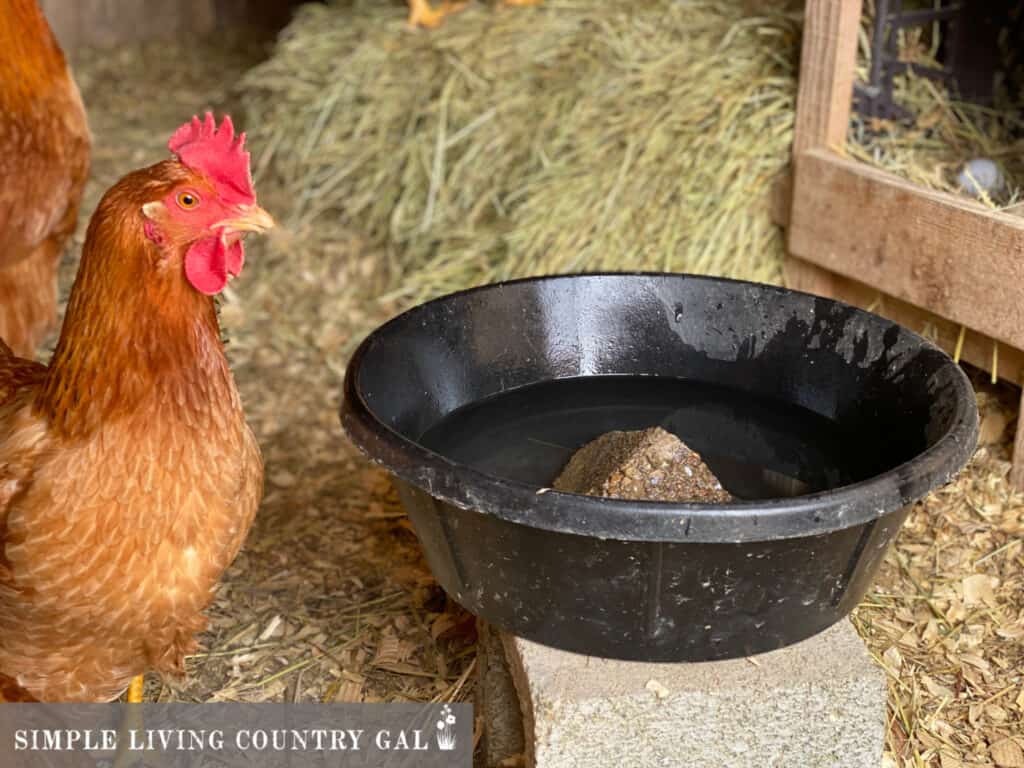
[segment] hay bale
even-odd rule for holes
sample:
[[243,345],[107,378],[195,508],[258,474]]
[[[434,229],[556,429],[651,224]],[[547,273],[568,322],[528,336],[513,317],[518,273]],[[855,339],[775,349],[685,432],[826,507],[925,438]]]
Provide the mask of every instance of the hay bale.
[[793,126],[800,2],[760,4],[757,16],[744,15],[744,3],[664,0],[612,3],[550,0],[537,9],[501,9],[478,2],[430,34],[406,29],[401,6],[367,2],[305,6],[281,37],[274,56],[244,77],[242,94],[255,147],[267,148],[256,161],[257,173],[287,193],[275,209],[298,240],[292,247],[349,238],[353,230],[390,254],[384,294],[403,303],[475,284],[526,275],[609,269],[675,270],[779,281],[783,246],[780,230],[771,223],[768,196],[772,179],[787,164]]

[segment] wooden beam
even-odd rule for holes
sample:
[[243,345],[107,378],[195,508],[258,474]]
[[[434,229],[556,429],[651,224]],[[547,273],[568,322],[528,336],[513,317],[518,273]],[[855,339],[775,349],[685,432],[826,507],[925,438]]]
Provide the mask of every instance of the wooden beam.
[[179,0],[175,2],[141,3],[134,0],[40,0],[40,4],[60,44],[68,55],[73,55],[79,48],[89,46],[110,47],[134,41],[210,34],[215,28],[214,0]]
[[792,171],[788,168],[778,174],[771,186],[769,194],[769,205],[772,222],[784,228],[788,227],[793,197],[793,178]]
[[836,280],[837,275],[808,261],[789,255],[783,265],[783,276],[786,287],[796,290],[828,298],[838,298]]
[[807,0],[805,10],[794,139],[794,153],[818,147],[842,147],[846,143],[855,74],[856,52],[862,7],[862,0]]
[[[997,342],[989,337],[965,330],[954,322],[880,292],[875,288],[843,276],[820,270],[831,277],[830,296],[855,306],[875,312],[915,332],[926,336],[951,355],[961,346],[960,359],[988,373],[992,373],[994,359],[993,350]],[[1000,378],[1016,384],[1024,380],[1024,351],[999,344],[997,374]],[[1024,490],[1024,420],[1019,415],[1010,481],[1016,488]],[[1024,397],[1022,397],[1022,414],[1024,414]],[[814,269],[821,269],[810,265]]]
[[146,2],[139,0],[38,0],[65,54],[72,56],[83,47],[108,47],[155,39],[181,38],[189,40],[240,27],[250,30],[272,30],[285,26],[298,0],[169,0]]
[[[862,0],[806,0],[797,104],[794,132],[794,153],[817,147],[840,147],[845,143],[849,120],[855,71],[857,41]],[[787,282],[809,292],[828,296],[831,289],[828,275],[800,260],[788,259],[785,268]],[[780,191],[790,199],[779,200],[788,210],[773,210],[776,217],[787,216],[792,200],[792,189]]]
[[990,210],[966,198],[919,188],[898,177],[820,150],[812,150],[795,157],[794,199],[787,242],[791,254],[829,270],[876,287],[895,297],[1021,350],[1024,344],[1024,218]]
[[[962,326],[950,320],[910,304],[861,282],[829,272],[813,265],[808,265],[813,269],[819,270],[831,277],[831,297],[860,308],[866,309],[896,322],[914,332],[927,337],[949,354],[954,354],[960,341]],[[987,373],[992,373],[996,341],[990,337],[968,330],[963,330],[960,359]],[[1024,350],[1000,344],[998,348],[998,359],[997,374],[999,378],[1014,383],[1020,382],[1024,373]],[[796,286],[789,286],[799,290],[806,290]]]
[[1024,490],[1024,392],[1022,392],[1021,406],[1018,415],[1018,423],[1016,433],[1013,455],[1013,462],[1009,478],[1010,483],[1019,490]]

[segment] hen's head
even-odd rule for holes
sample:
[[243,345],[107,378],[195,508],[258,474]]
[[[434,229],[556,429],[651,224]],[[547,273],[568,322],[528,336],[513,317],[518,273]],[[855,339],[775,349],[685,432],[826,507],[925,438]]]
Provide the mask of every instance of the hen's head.
[[183,253],[185,277],[196,290],[208,295],[220,293],[230,277],[240,275],[244,260],[243,236],[248,232],[259,232],[274,226],[270,215],[257,205],[251,177],[249,153],[244,150],[244,132],[236,138],[230,117],[225,116],[218,129],[212,114],[208,112],[202,122],[197,116],[174,132],[167,145],[176,158],[169,190],[165,187],[159,198],[146,202],[142,207],[145,236],[170,253]]

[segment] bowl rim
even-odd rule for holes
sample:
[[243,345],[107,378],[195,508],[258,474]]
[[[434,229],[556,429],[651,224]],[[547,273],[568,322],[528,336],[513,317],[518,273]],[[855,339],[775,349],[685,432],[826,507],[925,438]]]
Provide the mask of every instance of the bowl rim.
[[[968,461],[976,446],[979,425],[974,392],[965,373],[946,353],[927,339],[895,322],[840,301],[765,283],[677,272],[635,271],[602,271],[531,277],[495,282],[450,293],[409,308],[374,329],[362,340],[346,366],[340,415],[344,430],[362,453],[403,481],[439,501],[515,523],[554,532],[625,541],[735,543],[815,536],[870,523],[915,501],[951,480]],[[373,413],[356,384],[364,358],[373,344],[388,328],[432,307],[470,294],[526,283],[612,277],[650,277],[735,284],[785,295],[797,294],[853,310],[877,323],[898,327],[924,348],[939,351],[953,371],[956,407],[948,429],[930,446],[911,459],[870,478],[829,490],[795,497],[715,503],[684,503],[612,499],[557,491],[491,475],[444,457],[389,427]]]

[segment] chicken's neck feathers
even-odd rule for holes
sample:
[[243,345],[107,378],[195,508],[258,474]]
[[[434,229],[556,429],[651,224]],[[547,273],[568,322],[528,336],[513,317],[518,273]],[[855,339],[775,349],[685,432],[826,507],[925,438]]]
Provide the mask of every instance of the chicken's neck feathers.
[[183,278],[179,261],[163,256],[156,245],[146,239],[130,216],[97,217],[92,222],[68,306],[62,332],[44,380],[35,401],[35,410],[45,415],[56,431],[69,436],[84,436],[113,419],[132,417],[144,425],[146,412],[177,411],[189,423],[211,419],[221,422],[224,410],[240,412],[239,398],[225,355],[213,298],[197,293]]

